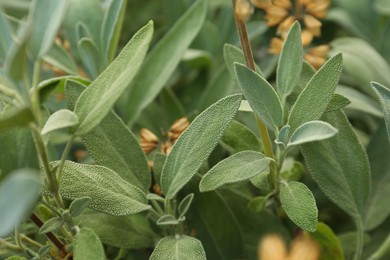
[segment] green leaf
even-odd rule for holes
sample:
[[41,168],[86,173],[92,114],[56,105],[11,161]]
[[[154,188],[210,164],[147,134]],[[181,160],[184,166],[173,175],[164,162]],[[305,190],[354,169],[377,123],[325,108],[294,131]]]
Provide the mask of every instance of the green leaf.
[[283,46],[279,59],[276,78],[277,86],[278,91],[285,97],[289,95],[293,90],[297,83],[300,77],[302,69],[303,57],[303,50],[301,36],[301,31],[300,26],[298,21],[296,21],[289,31],[286,39]]
[[251,151],[242,151],[231,156],[221,161],[217,164],[204,175],[199,185],[200,192],[210,191],[218,188],[224,185],[229,184],[240,182],[247,180],[266,170],[270,162],[270,158],[265,158],[263,154],[259,152]]
[[76,103],[74,112],[78,115],[80,122],[77,132],[78,134],[82,135],[87,133],[100,123],[109,112],[116,101],[122,94],[126,87],[130,84],[141,65],[146,54],[153,32],[153,23],[149,22],[148,24],[138,31],[122,50],[118,56],[80,96]]
[[[94,159],[100,165],[105,166],[113,170],[125,180],[134,185],[146,191],[151,186],[151,176],[145,155],[133,133],[127,127],[115,112],[111,111],[97,126],[88,133],[81,136],[84,143]],[[65,93],[69,108],[73,109],[76,101],[80,94],[85,88],[82,84],[72,81],[67,81],[65,88]]]
[[303,174],[304,176],[305,169],[304,165],[300,162],[298,161],[294,161],[289,169],[286,170],[281,172],[280,177],[281,175],[281,178],[287,181],[297,181],[302,178]]
[[327,107],[325,112],[330,112],[341,109],[351,104],[351,101],[347,98],[342,95],[335,93],[329,103]]
[[241,95],[237,94],[222,99],[201,113],[181,135],[175,143],[166,160],[161,176],[161,186],[168,199],[172,199],[177,193],[196,173],[203,163],[208,157],[217,144],[223,133],[230,123],[237,111],[241,100]]
[[172,215],[168,214],[166,215],[164,215],[157,220],[156,224],[161,226],[168,225],[176,225],[180,222]]
[[69,207],[69,212],[72,217],[76,217],[80,215],[88,206],[91,202],[92,199],[89,197],[88,196],[84,197],[76,198],[77,199],[73,200]]
[[29,123],[33,121],[34,117],[31,110],[29,108],[25,108],[17,109],[12,108],[2,113],[0,113],[0,132],[1,132],[7,129],[15,127],[27,127]]
[[288,123],[293,131],[306,122],[319,119],[326,109],[329,103],[332,98],[342,71],[342,58],[341,54],[337,54],[328,60],[314,75],[301,93],[293,106],[289,116]]
[[253,133],[251,129],[235,120],[233,120],[222,136],[221,140],[222,146],[232,153],[248,150],[261,151],[261,145],[259,140],[255,134]]
[[236,76],[244,95],[255,112],[268,128],[275,131],[277,127],[281,125],[283,118],[283,114],[281,104],[279,98],[276,93],[272,86],[263,78],[261,76],[244,65],[235,63]]
[[104,16],[102,26],[101,35],[100,33],[101,43],[102,49],[106,55],[107,62],[111,62],[113,60],[117,47],[119,40],[125,12],[126,6],[127,1],[119,0],[111,0],[107,11]]
[[44,57],[43,55],[43,60],[56,67],[64,71],[69,74],[76,75],[77,75],[77,67],[75,62],[68,52],[61,46],[55,43],[49,51]]
[[150,260],[169,259],[179,260],[192,259],[206,259],[206,255],[201,242],[194,238],[184,235],[178,235],[174,237],[165,237],[159,241],[150,257]]
[[169,79],[179,63],[184,53],[199,31],[205,18],[207,6],[205,0],[197,0],[192,6],[174,25],[164,36],[153,49],[148,56],[139,72],[134,80],[132,85],[126,95],[123,105],[123,110],[126,111],[126,117],[133,123],[140,113],[158,94]]
[[355,88],[339,85],[336,91],[350,100],[350,103],[347,108],[349,110],[353,110],[369,114],[378,117],[383,117],[383,114],[380,106],[376,100],[375,97],[373,98],[363,93]]
[[282,127],[277,135],[275,140],[274,142],[279,145],[282,145],[284,147],[286,146],[289,140],[290,130],[290,126],[288,125],[286,125]]
[[2,36],[0,39],[0,61],[3,65],[4,63],[5,57],[11,46],[13,41],[12,38],[12,34],[11,27],[7,18],[4,13],[5,12],[0,12],[0,31],[2,32]]
[[338,260],[344,260],[344,254],[340,242],[337,237],[331,229],[325,224],[321,222],[319,222],[316,231],[312,233],[307,234],[318,243],[320,247],[321,256],[320,259],[323,260],[331,260],[329,259]]
[[11,173],[5,180],[1,182],[0,187],[0,237],[5,237],[18,225],[26,218],[33,208],[39,197],[41,186],[39,175],[35,170],[25,168],[17,170]]
[[376,11],[383,15],[385,15],[390,16],[390,5],[389,1],[383,0],[374,0],[374,7]]
[[371,82],[371,85],[376,93],[380,102],[384,115],[389,141],[390,139],[390,90],[384,86],[380,84],[375,82]]
[[36,0],[32,2],[31,20],[30,22],[32,26],[31,36],[29,40],[29,46],[28,46],[32,56],[31,58],[34,60],[43,56],[48,53],[52,46],[56,35],[66,11],[67,1],[65,0],[58,0],[44,1]]
[[106,258],[103,246],[99,238],[93,230],[89,228],[83,227],[80,231],[75,238],[74,245],[74,259],[77,260],[93,259],[98,260],[105,260]]
[[82,223],[82,227],[87,227],[93,229],[97,235],[98,235],[102,242],[108,245],[120,248],[131,249],[141,249],[153,247],[155,242],[156,237],[151,228],[147,217],[143,214],[137,214],[126,216],[113,216],[87,209],[83,214],[76,218],[76,221]]
[[54,231],[60,228],[64,225],[65,222],[64,221],[61,217],[56,217],[48,220],[40,227],[39,232],[41,234],[43,234]]
[[329,198],[342,209],[352,216],[356,217],[363,213],[370,190],[370,172],[369,165],[365,149],[359,141],[344,113],[340,111],[335,111],[330,113],[325,114],[322,119],[337,128],[339,133],[333,138],[317,142],[308,143],[301,146],[302,152],[309,170],[314,180],[325,194]]
[[44,135],[56,130],[69,127],[76,126],[78,123],[78,118],[76,114],[75,114],[71,111],[67,109],[61,109],[52,114],[46,122],[43,128],[42,129],[41,134]]
[[88,73],[91,78],[94,79],[99,76],[100,70],[100,66],[99,53],[96,45],[91,38],[83,37],[78,43],[78,51],[82,62],[84,67]]
[[250,202],[248,204],[248,208],[254,212],[258,213],[262,211],[265,208],[267,200],[266,197],[260,196],[259,196],[250,200]]
[[312,232],[316,231],[318,222],[318,210],[316,204],[315,199],[311,191],[303,183],[292,181],[294,182],[284,183],[280,190],[280,198],[281,204],[283,208],[288,216],[296,225],[305,230]]
[[[87,196],[91,198],[92,200],[89,206],[94,209],[108,214],[120,216],[133,214],[150,209],[150,205],[147,205],[146,194],[138,188],[128,183],[113,171],[103,166],[78,164],[70,161],[65,161],[65,162],[60,182],[60,193],[64,198],[71,199],[81,198]],[[53,166],[59,162],[52,162]]]
[[333,126],[326,122],[316,120],[314,121],[310,121],[303,124],[298,127],[291,136],[290,140],[287,144],[287,147],[295,146],[310,142],[324,140],[332,137],[338,133],[337,129],[333,127]]
[[185,215],[189,209],[193,200],[194,196],[194,194],[192,193],[190,194],[188,194],[180,203],[178,209],[179,215],[179,219],[185,216]]

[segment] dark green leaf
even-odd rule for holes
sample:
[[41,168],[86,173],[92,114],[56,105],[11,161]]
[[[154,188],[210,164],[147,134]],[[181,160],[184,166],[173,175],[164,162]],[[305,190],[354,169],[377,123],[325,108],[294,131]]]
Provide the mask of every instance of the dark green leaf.
[[224,185],[229,184],[240,182],[247,180],[253,177],[266,170],[270,162],[270,159],[265,157],[262,153],[253,151],[243,151],[235,154],[221,161],[217,164],[209,171],[204,175],[199,185],[200,192],[210,191],[218,188]]
[[248,203],[248,208],[254,212],[260,213],[258,212],[260,212],[265,208],[267,199],[265,198],[267,197],[259,196],[250,200],[249,205]]
[[84,226],[80,231],[75,238],[74,245],[74,260],[84,260],[88,259],[101,260],[105,260],[106,258],[103,246],[99,238],[93,230]]
[[109,112],[116,101],[122,94],[126,87],[130,84],[141,65],[146,54],[153,32],[153,23],[149,22],[148,24],[138,31],[122,50],[118,56],[99,76],[80,96],[77,101],[75,107],[74,112],[78,115],[80,122],[77,133],[81,135],[86,134],[102,121]]
[[375,82],[371,82],[371,85],[376,93],[379,99],[384,115],[389,141],[390,139],[390,90],[384,86],[380,84]]
[[259,140],[255,134],[246,126],[242,124],[235,120],[233,120],[222,136],[221,141],[222,145],[231,153],[243,151],[248,150],[261,151],[261,145]]
[[65,222],[64,221],[61,217],[56,217],[48,220],[40,227],[39,232],[41,234],[43,234],[54,231],[60,228],[64,225]]
[[351,101],[347,98],[342,95],[336,93],[333,96],[327,107],[325,112],[330,112],[341,109],[345,107],[350,104],[351,104]]
[[195,259],[199,260],[206,259],[206,255],[201,242],[194,238],[184,235],[178,235],[174,237],[165,237],[159,241],[151,256],[150,255],[150,260],[170,259],[181,260],[191,259]]
[[320,259],[323,260],[331,260],[329,259],[338,260],[344,260],[344,255],[343,250],[340,243],[338,239],[332,230],[325,224],[321,222],[319,222],[316,231],[312,233],[307,234],[312,238],[319,244],[320,248],[321,255]]
[[286,183],[282,184],[280,191],[280,198],[281,204],[283,208],[288,216],[296,225],[305,230],[312,232],[316,231],[318,222],[318,210],[316,204],[315,199],[311,191],[302,183],[293,181],[293,182]]
[[248,101],[250,105],[254,111],[265,124],[269,129],[274,130],[282,124],[283,114],[281,104],[279,98],[276,93],[272,86],[263,78],[261,76],[244,65],[235,63],[236,76],[244,95]]
[[208,157],[217,144],[223,133],[230,123],[237,111],[241,100],[241,95],[237,94],[222,99],[201,113],[181,135],[174,145],[166,160],[161,176],[161,186],[168,199],[172,199],[177,193],[196,173],[203,163]]
[[91,202],[91,198],[86,196],[87,197],[83,197],[77,198],[74,200],[72,202],[69,207],[69,212],[72,217],[76,217],[80,215],[88,206]]
[[78,124],[78,116],[71,111],[66,109],[61,109],[52,114],[48,119],[45,124],[41,131],[41,135],[45,135],[53,131],[64,128],[75,126]]

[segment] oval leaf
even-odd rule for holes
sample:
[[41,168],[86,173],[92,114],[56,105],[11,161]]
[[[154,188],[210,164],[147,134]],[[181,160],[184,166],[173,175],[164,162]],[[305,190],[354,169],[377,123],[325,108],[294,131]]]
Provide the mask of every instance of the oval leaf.
[[246,126],[235,120],[233,120],[230,125],[226,130],[223,135],[221,139],[221,143],[225,149],[232,153],[248,150],[261,151],[261,145],[259,140],[255,134]]
[[48,220],[43,224],[39,230],[39,233],[42,234],[54,231],[58,229],[63,226],[65,222],[64,221],[63,219],[59,217],[56,217]]
[[228,184],[235,183],[247,180],[266,170],[270,162],[270,158],[265,158],[263,154],[259,152],[251,151],[242,151],[231,156],[223,160],[217,164],[204,175],[199,185],[200,192],[210,191],[218,188],[224,185]]
[[328,123],[321,121],[310,121],[303,124],[296,129],[292,135],[287,145],[287,147],[298,145],[305,143],[327,139],[337,134],[338,130]]
[[388,137],[390,141],[390,90],[384,86],[380,84],[375,82],[371,82],[371,85],[378,97],[381,104],[382,109],[385,116],[385,120],[387,131]]
[[236,76],[245,97],[248,101],[250,105],[255,112],[259,117],[266,125],[269,129],[274,130],[282,123],[283,116],[281,104],[279,98],[276,93],[272,86],[263,78],[261,76],[244,65],[235,63]]
[[178,209],[179,215],[179,220],[182,217],[184,217],[188,210],[191,205],[192,201],[193,201],[194,195],[193,193],[189,194],[180,202]]
[[191,259],[195,259],[199,260],[206,259],[206,255],[202,245],[200,241],[194,238],[184,235],[180,236],[172,237],[165,237],[159,241],[150,257],[150,260],[170,259],[181,260]]
[[303,57],[303,51],[300,26],[298,21],[296,21],[289,31],[286,39],[283,46],[279,59],[276,78],[277,86],[278,91],[286,97],[291,93],[298,82],[301,74],[302,69]]
[[76,103],[74,112],[78,115],[80,122],[77,133],[81,135],[87,133],[100,123],[109,112],[116,101],[122,94],[126,87],[130,84],[141,65],[146,54],[153,32],[153,23],[149,22],[147,25],[140,29],[126,45],[118,56],[80,96]]
[[77,260],[93,259],[96,260],[104,260],[106,259],[103,246],[99,238],[93,230],[84,226],[80,231],[75,238],[74,245],[74,259]]
[[[147,210],[151,207],[145,203],[147,203],[146,196],[140,189],[130,184],[124,180],[117,174],[113,171],[103,166],[78,164],[70,161],[66,161],[62,173],[60,183],[60,192],[63,197],[70,199],[74,199],[87,196],[91,198],[91,202],[89,207],[102,212],[113,215],[128,215],[136,213]],[[54,162],[52,164],[54,165],[58,162]]]
[[92,199],[89,197],[82,197],[74,200],[72,202],[69,207],[69,212],[72,217],[76,217],[80,215],[86,208],[90,204]]
[[288,123],[291,127],[292,132],[302,124],[306,122],[319,119],[326,109],[332,98],[342,71],[342,54],[337,54],[327,61],[314,75],[300,94],[293,107],[289,116]]
[[318,210],[316,204],[315,199],[311,191],[302,183],[293,181],[285,184],[281,187],[280,192],[280,198],[281,204],[283,208],[288,216],[296,225],[305,230],[312,232],[316,231],[318,222]]
[[169,215],[164,215],[157,220],[156,224],[161,226],[166,225],[176,225],[180,222],[173,216],[168,214]]
[[181,135],[174,145],[166,160],[161,176],[161,182],[162,188],[168,199],[172,199],[177,193],[196,173],[203,163],[208,157],[217,144],[223,133],[230,123],[237,111],[241,100],[241,94],[229,96],[217,102],[201,113]]
[[71,111],[67,109],[61,109],[52,114],[48,119],[45,124],[41,132],[42,135],[48,134],[50,132],[60,129],[74,126],[78,124],[78,118],[76,114],[75,114]]

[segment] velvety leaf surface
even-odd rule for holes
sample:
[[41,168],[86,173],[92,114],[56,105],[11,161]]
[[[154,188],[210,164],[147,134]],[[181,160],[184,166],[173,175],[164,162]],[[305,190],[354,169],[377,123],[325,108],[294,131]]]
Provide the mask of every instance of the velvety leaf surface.
[[287,147],[296,145],[300,145],[305,143],[327,139],[337,134],[338,130],[328,123],[326,122],[316,120],[314,121],[310,121],[303,124],[296,129],[292,134],[290,139],[287,145]]
[[74,260],[84,260],[88,259],[101,260],[105,260],[106,258],[103,246],[99,238],[93,230],[84,226],[80,231],[75,238],[74,245]]
[[147,25],[140,29],[126,45],[118,56],[80,96],[77,101],[75,107],[74,112],[78,115],[80,122],[77,133],[81,135],[87,133],[100,123],[109,112],[116,101],[122,94],[126,87],[128,87],[141,65],[146,54],[153,32],[153,23],[149,22]]
[[43,128],[42,129],[41,134],[44,135],[50,132],[60,129],[74,126],[78,124],[78,117],[72,111],[65,109],[61,109],[52,114],[46,122]]
[[127,93],[123,109],[126,111],[127,118],[132,122],[136,119],[141,111],[156,97],[168,80],[181,60],[182,56],[199,31],[205,18],[207,6],[205,0],[197,0],[171,28],[158,43],[153,49],[147,57],[141,69],[135,78],[134,82]]
[[286,213],[291,220],[298,226],[303,229],[308,231],[313,232],[317,229],[318,219],[318,210],[316,204],[315,199],[312,193],[303,183],[293,181],[282,185],[280,192],[280,198],[281,204]]
[[374,89],[380,101],[381,105],[383,111],[388,134],[388,137],[390,141],[390,90],[384,86],[378,83],[374,82],[372,82],[371,85]]
[[221,141],[222,145],[231,153],[243,151],[248,150],[261,151],[261,145],[259,140],[255,134],[246,126],[235,120],[233,120],[222,136]]
[[329,59],[313,76],[299,96],[291,110],[288,121],[292,131],[293,131],[302,124],[306,122],[319,119],[326,109],[329,103],[332,98],[342,71],[342,54],[337,54]]
[[262,153],[253,151],[242,151],[231,156],[221,161],[217,164],[204,175],[199,185],[200,192],[210,191],[218,188],[224,185],[229,184],[235,183],[247,180],[253,177],[267,169],[271,159],[266,158]]
[[201,242],[194,238],[184,235],[178,235],[174,237],[173,236],[167,237],[162,238],[158,243],[155,248],[150,258],[152,260],[158,260],[162,259],[173,260],[200,259],[206,259],[206,255]]
[[[118,215],[116,216],[133,214],[147,210],[151,207],[145,203],[147,203],[146,196],[140,189],[128,183],[113,171],[108,168],[101,166],[80,164],[69,161],[66,161],[64,165],[63,171],[60,182],[60,194],[64,197],[70,199],[74,199],[87,196],[91,198],[92,200],[89,206],[94,209],[111,215]],[[53,162],[54,166],[57,162]]]
[[337,128],[339,132],[335,137],[325,140],[317,142],[308,143],[301,146],[306,163],[314,180],[325,194],[330,199],[342,209],[352,216],[358,216],[362,214],[370,191],[370,169],[366,152],[364,148],[359,141],[344,113],[340,111],[335,111],[330,113],[325,114],[322,119]]
[[282,95],[287,96],[292,92],[298,81],[302,71],[303,53],[302,43],[301,36],[301,31],[300,27],[299,22],[295,22],[288,33],[287,37],[283,45],[282,51],[279,57],[279,61],[277,71],[276,81],[278,90]]
[[266,125],[269,129],[274,130],[282,123],[283,115],[281,104],[279,98],[276,93],[272,86],[263,78],[261,76],[244,65],[236,63],[235,66],[236,75],[237,79],[245,97],[254,111],[259,117]]
[[162,188],[168,199],[173,198],[177,193],[196,173],[203,163],[209,156],[221,137],[224,131],[228,126],[235,115],[241,100],[241,95],[237,94],[222,99],[211,106],[194,119],[190,126],[184,131],[176,142],[166,160],[161,176],[161,182]]
[[39,197],[39,192],[41,188],[41,184],[38,172],[34,170],[25,168],[25,169],[14,170],[0,185],[0,209],[1,207],[0,216],[0,237],[5,237],[18,225],[26,218],[33,208]]

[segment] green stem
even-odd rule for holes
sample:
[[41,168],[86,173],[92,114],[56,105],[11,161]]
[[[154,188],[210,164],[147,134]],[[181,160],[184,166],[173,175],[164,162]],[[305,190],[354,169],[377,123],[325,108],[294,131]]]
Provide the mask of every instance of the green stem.
[[33,94],[32,101],[33,99],[32,106],[33,104],[33,109],[38,125],[41,125],[40,106],[40,101],[38,84],[39,84],[41,69],[41,62],[39,59],[34,62],[33,76],[32,81]]
[[61,179],[61,177],[65,161],[69,153],[72,146],[74,140],[76,136],[74,135],[72,135],[72,136],[68,141],[62,154],[59,165],[56,172],[58,173],[57,180],[58,178],[58,183]]
[[363,251],[364,241],[364,228],[362,220],[360,216],[354,218],[355,221],[357,229],[357,233],[356,248],[354,258],[354,260],[360,260]]
[[162,216],[163,215],[165,214],[164,211],[158,203],[157,201],[153,200],[151,200],[151,203],[154,209],[157,211],[158,215]]
[[40,247],[41,249],[42,245],[34,240],[30,239],[30,238],[23,234],[21,234],[21,236],[20,236],[22,241],[24,241],[35,247],[39,249]]
[[9,242],[5,240],[0,238],[0,244],[1,248],[5,248],[15,251],[25,251],[22,248]]
[[126,250],[124,248],[120,248],[118,253],[114,260],[119,260],[125,257],[126,255]]
[[385,254],[390,251],[390,234],[389,234],[386,239],[382,244],[368,259],[369,260],[377,260],[382,259]]

